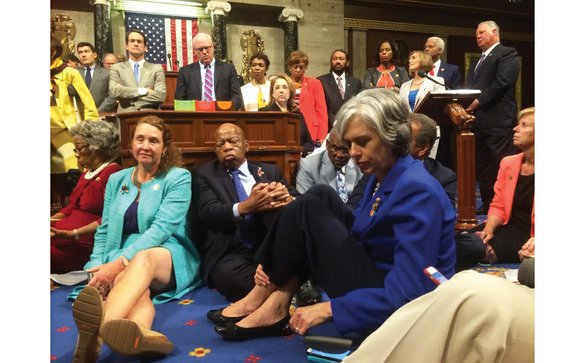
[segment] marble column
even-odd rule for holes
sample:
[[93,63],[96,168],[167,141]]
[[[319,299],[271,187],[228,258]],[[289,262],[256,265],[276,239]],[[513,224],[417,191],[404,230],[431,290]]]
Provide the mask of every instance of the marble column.
[[226,18],[227,15],[231,9],[231,5],[226,1],[212,1],[214,0],[208,2],[205,10],[206,14],[211,15],[212,23],[212,33],[211,35],[213,40],[215,51],[215,58],[221,60],[227,60],[227,41]]
[[284,30],[284,54],[285,64],[290,54],[293,50],[298,50],[298,20],[302,18],[304,14],[302,10],[297,8],[291,8],[287,7],[282,10],[282,12],[277,19],[281,22],[283,22]]
[[102,59],[105,53],[113,52],[110,6],[109,0],[94,0],[93,4],[94,6],[94,25],[95,43],[94,45],[99,55],[99,63],[102,67]]

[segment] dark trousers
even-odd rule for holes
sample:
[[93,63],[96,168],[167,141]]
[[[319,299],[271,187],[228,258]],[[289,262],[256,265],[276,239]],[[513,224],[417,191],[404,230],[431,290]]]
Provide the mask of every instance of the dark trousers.
[[237,248],[223,256],[214,266],[210,272],[209,279],[219,293],[223,295],[228,301],[237,301],[244,297],[252,290],[255,285],[254,280],[254,275],[257,267],[257,263],[254,259],[254,253],[248,248],[240,243]]
[[484,258],[486,254],[486,248],[481,238],[471,232],[463,232],[455,234],[456,250],[456,260],[455,271],[458,272],[472,268]]
[[351,236],[350,229],[354,221],[354,216],[335,191],[327,185],[316,185],[287,206],[278,214],[255,257],[263,266],[271,281],[278,286],[282,286],[289,282],[291,278],[298,276],[302,282],[306,280],[312,275],[330,297],[340,296],[354,289],[372,287],[382,287],[385,273],[379,269],[365,252],[363,247]]
[[494,186],[498,173],[501,160],[506,156],[514,154],[517,151],[513,145],[513,129],[509,127],[496,127],[488,129],[474,129],[476,144],[476,176],[479,183],[481,199],[485,206],[489,206],[494,196]]
[[452,171],[456,171],[455,161],[456,155],[456,137],[455,135],[456,131],[454,125],[440,125],[440,134],[439,143],[435,160],[439,161],[443,166],[444,166],[452,170]]

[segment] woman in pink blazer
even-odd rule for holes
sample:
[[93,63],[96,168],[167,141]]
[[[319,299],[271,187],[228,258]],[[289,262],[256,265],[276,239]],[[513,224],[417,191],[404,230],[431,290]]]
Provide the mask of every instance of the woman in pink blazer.
[[520,262],[518,253],[529,239],[534,237],[534,111],[534,107],[523,109],[518,115],[518,123],[514,129],[513,144],[522,151],[522,153],[505,157],[501,162],[496,182],[494,187],[495,195],[489,209],[487,221],[483,230],[477,233],[486,245],[486,258],[487,262],[509,263]]

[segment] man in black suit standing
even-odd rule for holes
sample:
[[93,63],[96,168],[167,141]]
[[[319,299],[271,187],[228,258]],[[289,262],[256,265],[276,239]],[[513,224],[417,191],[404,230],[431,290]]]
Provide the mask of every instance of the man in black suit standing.
[[85,42],[79,42],[77,46],[77,51],[81,65],[82,66],[76,69],[79,71],[84,78],[99,112],[115,112],[117,108],[117,104],[116,100],[108,95],[109,87],[109,80],[110,76],[109,69],[100,67],[97,63],[98,54],[95,47],[91,43]]
[[273,216],[273,212],[294,200],[294,195],[300,194],[287,183],[280,170],[273,164],[248,161],[245,156],[249,146],[242,128],[230,123],[224,123],[215,131],[215,152],[218,159],[201,165],[193,172],[193,199],[191,212],[194,238],[202,258],[201,267],[204,280],[208,287],[215,288],[230,301],[237,301],[246,295],[254,286],[254,275],[258,266],[252,257],[264,237],[269,220]]
[[[451,89],[456,89],[460,88],[461,82],[460,70],[458,66],[453,64],[445,63],[440,58],[445,48],[445,44],[442,38],[436,37],[430,37],[425,41],[424,50],[431,56],[434,63],[433,68],[428,74],[432,76],[436,76],[444,78],[446,86]],[[450,169],[455,170],[455,127],[452,124],[440,126],[440,135],[439,146],[437,151],[436,160]]]
[[515,97],[515,86],[521,66],[516,49],[500,45],[500,28],[494,21],[484,21],[479,24],[476,33],[477,44],[482,51],[480,60],[471,64],[466,82],[468,88],[481,90],[481,94],[469,105],[466,111],[475,115],[475,120],[473,128],[476,140],[476,172],[483,204],[476,214],[486,214],[494,195],[494,185],[502,158],[515,152],[512,141],[513,137],[513,128],[516,124],[517,108]]
[[335,117],[342,105],[349,99],[360,92],[362,88],[361,81],[346,74],[346,71],[349,65],[349,56],[347,52],[341,49],[337,49],[332,54],[330,60],[330,73],[318,77],[322,84],[324,91],[328,115],[328,127],[329,133],[333,126]]
[[198,58],[198,62],[193,63],[181,68],[179,71],[176,86],[175,99],[180,100],[226,101],[232,101],[234,110],[239,110],[242,105],[241,86],[235,67],[231,64],[215,59],[213,42],[211,36],[205,33],[197,33],[193,38],[192,42],[194,53]]

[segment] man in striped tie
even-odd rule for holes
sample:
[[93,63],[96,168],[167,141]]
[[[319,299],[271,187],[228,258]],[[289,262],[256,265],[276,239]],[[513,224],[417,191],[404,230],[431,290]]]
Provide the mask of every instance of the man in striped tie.
[[197,57],[198,61],[181,68],[178,75],[175,94],[175,99],[180,100],[227,101],[232,101],[234,110],[239,110],[242,104],[241,89],[241,85],[235,68],[232,64],[220,61],[214,57],[215,48],[211,36],[205,33],[197,33],[193,38],[192,42],[194,53]]

